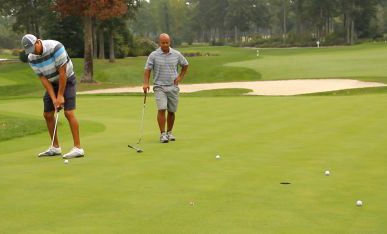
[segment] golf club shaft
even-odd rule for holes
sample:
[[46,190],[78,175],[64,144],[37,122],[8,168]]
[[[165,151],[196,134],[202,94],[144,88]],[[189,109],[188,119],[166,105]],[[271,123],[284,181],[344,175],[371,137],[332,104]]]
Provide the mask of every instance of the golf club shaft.
[[145,106],[147,96],[147,92],[145,92],[144,95],[144,104]]
[[144,116],[145,112],[146,102],[147,93],[145,91],[144,96],[144,101],[143,105],[142,114],[140,126],[140,136],[138,141],[137,144],[141,144],[140,143],[142,139],[143,133],[143,128]]
[[55,122],[54,131],[52,137],[51,147],[53,147],[54,140],[56,135],[57,127],[59,116],[59,112],[55,110]]

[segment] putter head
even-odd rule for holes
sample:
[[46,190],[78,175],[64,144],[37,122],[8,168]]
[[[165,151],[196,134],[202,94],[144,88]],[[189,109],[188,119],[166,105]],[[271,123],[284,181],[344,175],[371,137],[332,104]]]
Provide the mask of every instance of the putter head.
[[135,147],[131,145],[128,145],[128,147],[133,149],[136,150],[137,153],[139,153],[143,152],[143,150],[139,148]]

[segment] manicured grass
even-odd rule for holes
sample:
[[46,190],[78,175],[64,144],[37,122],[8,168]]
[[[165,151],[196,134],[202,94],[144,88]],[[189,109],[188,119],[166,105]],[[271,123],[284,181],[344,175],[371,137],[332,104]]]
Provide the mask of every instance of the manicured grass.
[[359,95],[378,94],[386,94],[387,92],[387,87],[375,87],[371,88],[364,88],[352,89],[333,91],[317,93],[307,94],[299,95],[302,96],[346,96]]
[[[386,230],[387,208],[385,197],[387,190],[386,175],[386,143],[387,94],[374,95],[323,97],[181,97],[175,132],[178,139],[175,143],[159,144],[154,98],[150,98],[146,107],[143,143],[144,154],[137,154],[126,146],[137,142],[142,104],[142,96],[79,96],[77,116],[81,124],[82,142],[87,154],[85,158],[72,160],[66,166],[60,158],[37,158],[35,154],[49,146],[49,139],[46,133],[0,142],[0,217],[0,230],[4,233],[257,233],[382,233]],[[40,117],[41,98],[32,99],[0,100],[0,111],[16,115],[30,115],[32,119]],[[72,142],[66,121],[62,118],[59,130],[63,151],[71,149]],[[364,201],[364,207],[356,207],[355,202],[359,199]],[[331,170],[331,176],[324,176],[324,170]],[[220,161],[214,158],[218,154],[222,155]],[[280,182],[291,182],[282,186]]]
[[191,93],[184,93],[180,94],[180,96],[185,97],[209,97],[228,96],[236,96],[243,95],[252,91],[253,90],[245,89],[240,89],[242,88],[236,89],[237,88],[233,89],[225,89],[207,90],[199,91]]
[[[251,69],[245,68],[232,68],[224,67],[223,64],[230,62],[243,60],[249,58],[253,58],[254,53],[250,50],[227,47],[199,47],[194,49],[197,51],[219,53],[219,56],[205,56],[188,58],[190,63],[190,70],[184,82],[189,83],[217,82],[220,81],[239,81],[255,80],[260,79],[256,72]],[[115,63],[110,63],[106,60],[94,60],[94,79],[99,83],[92,85],[80,84],[78,90],[86,90],[126,86],[135,86],[142,85],[144,68],[147,57],[138,57],[136,58],[117,59]],[[18,63],[20,64],[0,64],[0,96],[37,95],[36,90],[41,84],[27,64]],[[80,80],[83,70],[83,59],[73,59],[76,74]],[[183,48],[182,51],[191,50],[188,48]],[[11,86],[10,89],[5,86]]]
[[[209,56],[193,57],[187,58],[190,63],[189,69],[185,83],[210,83],[228,81],[250,81],[262,79],[261,75],[253,69],[245,67],[228,67],[223,65],[231,62],[255,60],[256,56],[255,50],[251,49],[227,47],[204,47],[200,48],[195,48],[195,50],[204,53],[206,52],[219,54],[219,56]],[[191,51],[187,48],[185,48],[180,50],[183,52],[186,50]]]
[[[86,152],[86,158],[70,160],[68,165],[59,158],[38,158],[36,154],[47,148],[50,142],[41,113],[43,88],[27,64],[0,64],[0,133],[6,138],[0,139],[0,217],[0,233],[230,233],[383,233],[387,228],[387,206],[384,201],[387,188],[385,167],[387,102],[386,88],[360,89],[322,93],[316,96],[276,97],[241,96],[248,91],[244,89],[231,89],[182,94],[174,133],[179,140],[166,144],[159,144],[154,96],[150,95],[145,109],[144,134],[141,147],[144,151],[141,155],[128,148],[127,144],[135,144],[139,138],[140,119],[143,106],[141,93],[118,95],[79,96],[76,113],[80,123],[82,145]],[[385,68],[386,46],[381,44],[368,44],[351,47],[291,49],[263,49],[257,59],[254,49],[223,47],[206,47],[184,48],[180,50],[210,52],[220,56],[192,57],[186,83],[304,78],[350,78],[386,82]],[[142,82],[144,64],[146,57],[120,60],[113,64],[103,61],[95,61],[95,79],[101,83],[88,86],[81,84],[79,90],[138,85]],[[62,112],[58,132],[63,152],[71,150],[72,140],[67,121]],[[81,76],[83,60],[74,58],[76,73]],[[356,207],[355,200],[363,200],[364,207]],[[324,170],[331,170],[331,176],[324,176]],[[14,127],[23,125],[22,132]],[[214,159],[220,153],[221,160]]]
[[27,95],[31,95],[35,96],[43,93],[41,84],[39,80],[36,75],[35,76],[28,64],[19,63],[5,64],[0,64],[0,97],[4,98],[25,96]]
[[[312,48],[268,49],[260,49],[260,56],[256,57],[256,50],[249,48],[217,47],[206,47],[180,48],[181,52],[192,51],[214,54],[219,56],[207,56],[189,57],[190,69],[183,83],[207,83],[231,81],[243,81],[266,80],[316,78],[345,78],[372,81],[387,82],[387,76],[384,69],[387,58],[387,46],[383,44],[367,44],[348,47]],[[94,60],[94,78],[99,83],[91,85],[79,84],[78,91],[106,88],[141,85],[143,80],[143,73],[146,57],[135,58],[117,59],[115,63],[110,63],[106,60]],[[27,64],[0,64],[0,97],[33,96],[41,94],[41,84]],[[75,70],[79,80],[83,76],[83,59],[73,59]]]
[[260,49],[260,55],[257,59],[230,63],[225,65],[239,67],[251,68],[260,74],[264,80],[302,79],[305,78],[344,78],[357,79],[367,81],[372,81],[387,82],[387,76],[385,70],[385,65],[383,61],[387,61],[387,46],[384,44],[369,44],[350,47],[314,48],[307,48],[273,49]]
[[23,137],[34,134],[40,133],[46,130],[44,122],[40,120],[36,119],[32,119],[27,116],[19,115],[8,115],[0,114],[0,141],[9,140],[18,137]]
[[[225,89],[207,90],[199,91],[191,93],[180,93],[179,96],[182,97],[207,97],[228,96],[236,96],[243,95],[252,91],[253,90],[239,88],[235,88],[233,89]],[[135,93],[120,93],[100,94],[95,94],[95,96],[139,96],[143,97],[145,93],[139,92]],[[148,97],[152,97],[155,95],[152,93],[148,93],[147,95]]]

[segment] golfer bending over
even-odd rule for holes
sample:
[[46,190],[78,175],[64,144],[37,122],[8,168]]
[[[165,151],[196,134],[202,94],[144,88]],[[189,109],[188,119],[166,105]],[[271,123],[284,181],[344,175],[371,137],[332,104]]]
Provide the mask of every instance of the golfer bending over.
[[[60,42],[52,40],[41,40],[30,34],[26,34],[22,39],[22,45],[28,55],[28,61],[32,69],[38,76],[46,91],[43,98],[44,108],[44,116],[51,139],[54,135],[55,119],[55,111],[58,111],[64,107],[64,113],[69,123],[73,138],[74,146],[71,151],[63,156],[63,158],[72,158],[84,156],[84,151],[81,147],[79,133],[79,125],[74,113],[76,105],[76,79],[73,69],[73,65],[64,47]],[[57,134],[55,134],[53,144],[45,151],[39,154],[39,157],[60,155],[62,153],[58,141]]]
[[[176,139],[172,134],[175,118],[175,112],[177,111],[179,90],[178,85],[183,79],[188,67],[188,62],[184,56],[178,51],[170,48],[170,38],[168,34],[162,33],[159,38],[159,48],[151,53],[148,58],[146,63],[144,75],[143,89],[144,93],[148,92],[150,87],[149,83],[151,71],[153,70],[153,90],[155,94],[158,110],[157,119],[159,127],[161,133],[160,138],[160,143],[167,143],[170,141],[175,141]],[[182,66],[180,74],[178,72],[178,65]],[[165,130],[165,125],[167,122],[167,133]],[[166,119],[166,109],[168,113]]]

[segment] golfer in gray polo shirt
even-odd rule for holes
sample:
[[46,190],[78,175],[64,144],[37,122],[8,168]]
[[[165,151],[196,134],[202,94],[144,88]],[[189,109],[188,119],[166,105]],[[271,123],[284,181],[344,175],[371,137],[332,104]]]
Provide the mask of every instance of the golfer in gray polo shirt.
[[[147,93],[150,88],[149,82],[152,69],[153,71],[153,90],[155,94],[158,110],[157,119],[159,127],[161,133],[160,138],[160,143],[167,143],[170,141],[175,141],[176,139],[172,134],[175,118],[175,113],[177,110],[179,90],[178,85],[183,79],[188,67],[188,62],[184,56],[178,51],[170,47],[170,38],[168,34],[162,33],[159,38],[159,48],[152,52],[149,56],[146,63],[144,75],[143,92]],[[178,72],[178,65],[182,66],[179,74]],[[167,123],[167,131],[165,131],[165,126]],[[167,118],[165,116],[168,111]]]

